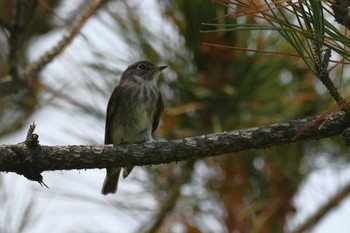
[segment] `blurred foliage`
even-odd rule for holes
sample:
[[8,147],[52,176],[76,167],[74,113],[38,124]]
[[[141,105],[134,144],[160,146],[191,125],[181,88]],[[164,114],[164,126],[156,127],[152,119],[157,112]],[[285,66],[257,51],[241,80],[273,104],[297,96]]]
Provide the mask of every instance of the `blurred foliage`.
[[[231,25],[258,25],[262,20],[255,15],[246,14],[238,18],[230,15],[234,10],[228,5],[223,5],[210,1],[194,1],[179,0],[161,2],[161,10],[169,25],[173,26],[177,34],[169,41],[165,34],[155,32],[147,37],[145,35],[151,33],[147,23],[140,25],[139,7],[126,1],[120,4],[132,13],[120,28],[128,41],[135,50],[134,61],[141,57],[168,63],[176,76],[171,80],[163,79],[162,87],[166,97],[166,111],[159,134],[166,138],[182,137],[255,126],[296,118],[318,114],[328,107],[330,99],[325,93],[316,91],[314,74],[308,58],[312,56],[315,48],[305,35],[307,31],[302,33],[285,29],[283,37],[260,30],[230,30]],[[203,199],[203,193],[190,192],[182,195],[167,220],[163,221],[163,232],[171,231],[180,222],[185,228],[184,232],[211,232],[210,226],[203,224],[203,215],[221,224],[221,232],[283,232],[286,228],[287,216],[296,212],[291,201],[303,180],[312,170],[312,163],[306,169],[304,161],[316,154],[305,153],[305,147],[319,146],[323,143],[319,142],[317,144],[309,143],[278,147],[270,150],[244,152],[234,156],[226,155],[204,161],[207,172],[194,169],[193,176],[201,177],[203,192],[216,193]],[[160,200],[171,191],[173,182],[181,176],[178,165],[170,165],[165,169],[149,169],[151,184],[157,184],[156,188],[151,188]],[[233,49],[218,49],[207,44],[221,45],[259,50],[270,50],[293,54],[295,49],[307,45],[307,56],[302,52],[299,57],[238,51]],[[287,23],[278,21],[284,28],[293,23],[293,12],[285,13],[278,7],[276,15],[268,17],[283,18]],[[302,5],[295,9],[300,20],[310,21],[311,8],[302,13]],[[217,203],[213,207],[221,210],[206,209],[201,205],[207,202]],[[120,16],[119,8],[109,8],[113,18]],[[334,31],[338,30],[319,14],[314,20],[321,18]],[[219,218],[215,213],[221,211],[225,212]],[[212,24],[217,25],[218,30],[212,30]],[[170,42],[174,42],[174,48],[169,48]],[[197,188],[195,184],[190,183],[193,189]],[[275,8],[272,4],[265,8]],[[154,45],[154,37],[159,44]],[[184,42],[179,47],[177,41]],[[211,33],[202,33],[210,29]],[[277,1],[277,6],[284,3]],[[294,41],[288,44],[285,40]],[[308,15],[303,19],[303,13]]]
[[[96,18],[114,34],[118,35],[129,50],[126,55],[105,54],[91,48],[95,60],[86,66],[102,78],[95,80],[90,73],[85,77],[83,87],[103,98],[108,98],[117,81],[121,71],[130,63],[144,58],[169,66],[159,84],[164,97],[166,110],[156,135],[165,138],[178,138],[256,126],[318,114],[329,107],[331,99],[323,89],[317,88],[313,70],[314,55],[319,56],[323,46],[338,50],[338,55],[343,55],[338,42],[347,40],[341,29],[331,24],[323,14],[324,2],[317,1],[318,15],[313,14],[313,7],[306,9],[301,5],[290,6],[287,13],[273,4],[288,4],[281,1],[271,1],[269,6],[263,1],[248,1],[264,7],[248,14],[244,4],[236,5],[231,1],[171,0],[158,1],[155,11],[160,11],[161,19],[145,20],[141,1],[108,1]],[[154,216],[150,216],[150,228],[163,232],[174,232],[180,226],[181,232],[282,232],[286,230],[287,217],[297,211],[293,206],[293,198],[304,180],[317,166],[313,161],[322,151],[335,160],[337,155],[343,160],[348,150],[333,141],[324,140],[317,142],[301,143],[263,150],[238,153],[191,162],[189,166],[183,163],[147,168],[147,183],[141,180],[139,185],[152,194],[159,204]],[[22,121],[35,111],[39,104],[37,89],[27,89],[15,95],[1,99],[0,136],[20,127]],[[29,43],[35,38],[51,30],[57,29],[58,25],[53,24],[54,12],[60,1],[46,1],[48,8],[43,8],[39,1],[27,1],[33,12],[27,20],[28,26],[21,48],[17,52],[21,63],[26,64]],[[56,93],[55,97],[69,102],[76,114],[90,114],[95,121],[104,122],[103,106],[97,106],[80,99]],[[13,16],[10,10],[12,1],[1,1],[0,13],[4,21],[11,22]],[[318,33],[333,32],[320,44],[313,44],[311,35],[304,30],[314,30]],[[277,51],[289,54],[302,51],[298,56],[288,56],[272,53],[247,52],[227,47],[246,48],[258,51]],[[9,73],[7,56],[0,56],[0,79]],[[261,9],[265,18],[282,20],[273,21],[274,25],[264,23],[258,15]],[[321,19],[327,30],[323,31],[320,25],[307,24]],[[301,23],[299,32],[290,27],[296,20]],[[109,63],[125,63],[117,70]],[[5,42],[6,32],[3,28],[0,38]],[[340,67],[336,67],[331,74],[338,76]],[[8,44],[0,47],[8,55]],[[342,88],[348,88],[348,83],[343,79]],[[22,116],[13,119],[13,112]],[[227,46],[219,48],[208,44]],[[152,222],[158,223],[156,227],[152,227]],[[237,31],[237,25],[243,28]],[[78,9],[70,14],[77,14]],[[305,50],[298,49],[305,45]],[[165,202],[172,199],[170,204]]]
[[[58,28],[53,22],[55,16],[51,10],[58,6],[59,0],[42,1],[10,0],[0,1],[0,18],[1,26],[0,35],[0,82],[9,80],[9,74],[14,76],[28,64],[28,48],[33,39],[50,31]],[[40,81],[39,77],[33,77],[28,85],[24,85],[18,93],[4,97],[0,99],[0,137],[9,134],[22,127],[26,121],[36,110],[40,101],[37,96],[40,88]]]

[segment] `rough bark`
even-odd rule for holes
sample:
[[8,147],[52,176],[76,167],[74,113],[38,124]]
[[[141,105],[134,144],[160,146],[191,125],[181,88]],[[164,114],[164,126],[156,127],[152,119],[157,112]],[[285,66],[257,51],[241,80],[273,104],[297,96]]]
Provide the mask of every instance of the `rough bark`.
[[[134,144],[112,145],[81,145],[59,146],[41,146],[37,140],[39,136],[33,133],[34,129],[31,127],[28,133],[27,138],[24,142],[12,145],[0,145],[0,171],[9,172],[15,172],[23,175],[30,179],[43,183],[40,175],[41,171],[82,169],[103,168],[110,166],[145,165],[150,165],[161,164],[218,155],[245,150],[267,148],[279,145],[308,140],[315,140],[323,138],[333,137],[341,134],[344,130],[350,126],[350,119],[342,112],[337,112],[325,118],[321,119],[317,117],[295,120],[258,127],[231,131],[172,140],[158,142]],[[307,125],[307,130],[303,131]]]

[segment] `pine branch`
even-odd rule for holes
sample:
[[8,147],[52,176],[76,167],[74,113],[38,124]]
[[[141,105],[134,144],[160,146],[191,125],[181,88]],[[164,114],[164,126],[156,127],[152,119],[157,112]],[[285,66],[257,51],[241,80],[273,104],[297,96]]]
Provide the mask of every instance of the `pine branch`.
[[349,183],[344,187],[337,193],[328,201],[317,210],[314,214],[309,217],[299,226],[294,230],[290,233],[300,233],[304,232],[312,227],[322,219],[330,210],[334,208],[343,200],[350,195],[350,183]]
[[79,34],[81,29],[85,24],[89,18],[93,15],[100,5],[102,0],[92,0],[90,4],[86,8],[84,12],[80,15],[61,39],[55,46],[45,53],[36,61],[31,64],[24,69],[25,70],[19,74],[24,79],[29,78],[37,74],[49,63],[69,45],[75,37]]
[[24,2],[20,0],[14,2],[12,6],[13,16],[13,21],[10,26],[10,31],[9,29],[10,36],[8,41],[9,43],[9,53],[8,57],[9,69],[9,73],[12,78],[12,82],[16,82],[20,79],[18,71],[20,62],[20,52],[23,46],[24,42],[24,34],[29,21],[24,12],[26,10],[33,13],[36,6],[36,1]]
[[[158,213],[154,218],[155,219],[147,232],[150,233],[154,233],[161,232],[162,228],[164,228],[164,223],[166,220],[166,218],[170,212],[174,209],[178,200],[180,196],[180,190],[182,186],[190,181],[192,177],[193,168],[195,163],[195,160],[191,160],[183,165],[182,168],[182,172],[180,177],[178,177],[175,183],[171,185],[171,192],[161,201],[160,206]],[[140,228],[138,232],[142,232]]]
[[[258,127],[186,138],[159,142],[134,144],[112,145],[88,145],[56,146],[41,146],[38,142],[38,135],[27,136],[26,142],[12,145],[0,145],[0,171],[9,172],[15,172],[23,175],[32,180],[36,180],[35,177],[43,171],[103,168],[111,166],[117,166],[136,165],[136,166],[161,164],[212,156],[252,149],[261,149],[286,144],[308,140],[315,140],[323,138],[333,137],[341,134],[346,128],[350,127],[350,120],[344,112],[337,112],[325,120],[321,120],[317,117],[307,118]],[[308,129],[296,138],[299,132],[305,125],[311,125]],[[40,179],[36,181],[43,182]]]
[[350,109],[343,97],[340,94],[340,93],[337,88],[332,81],[329,75],[328,65],[330,60],[331,55],[331,51],[328,47],[322,54],[323,55],[321,59],[315,67],[316,76],[323,84],[327,89],[329,93],[334,99],[340,108],[348,114],[350,114]]
[[[18,52],[21,46],[19,46],[19,39],[17,38],[21,38],[19,33],[22,32],[20,27],[15,24],[10,31],[10,48],[11,48],[9,57],[10,69],[10,75],[0,83],[0,97],[4,96],[11,93],[15,92],[29,84],[26,82],[37,74],[44,68],[66,48],[80,32],[82,28],[90,17],[93,15],[101,4],[102,0],[93,0],[87,6],[83,13],[75,20],[71,26],[56,45],[46,52],[34,62],[30,64],[26,67],[20,72],[18,72],[19,63],[18,60]],[[18,12],[18,17],[22,16]],[[22,43],[24,41],[20,41]]]

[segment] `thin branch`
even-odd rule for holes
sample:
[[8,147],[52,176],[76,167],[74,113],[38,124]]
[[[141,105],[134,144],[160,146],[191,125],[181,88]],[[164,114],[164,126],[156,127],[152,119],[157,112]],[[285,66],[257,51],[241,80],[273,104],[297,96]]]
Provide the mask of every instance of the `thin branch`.
[[92,0],[90,4],[86,8],[84,12],[80,15],[70,28],[64,35],[60,41],[53,48],[46,52],[39,58],[34,62],[26,67],[20,74],[21,78],[26,79],[30,78],[38,73],[49,63],[69,45],[75,37],[79,34],[81,29],[85,24],[90,17],[95,13],[102,1],[103,0]]
[[349,183],[344,187],[336,194],[326,203],[318,209],[315,213],[305,220],[305,222],[303,223],[290,233],[300,233],[304,232],[312,227],[320,221],[326,214],[330,212],[330,210],[336,207],[343,200],[350,194],[350,183]]
[[[209,46],[214,47],[220,49],[243,51],[247,52],[264,53],[272,55],[283,55],[293,57],[299,57],[301,56],[295,53],[284,52],[268,50],[263,50],[248,48],[231,46],[218,44],[208,43],[204,42],[203,45],[205,46]],[[343,60],[331,60],[330,58],[329,62],[333,63],[337,63],[335,65],[343,64],[345,65],[349,65],[350,63]],[[309,56],[305,56],[306,59],[311,59],[311,57]]]
[[9,94],[17,91],[21,88],[22,88],[26,87],[27,83],[20,79],[15,81],[11,76],[7,76],[2,79],[4,81],[0,82],[0,98]]
[[350,127],[350,120],[344,112],[335,113],[325,121],[318,121],[301,135],[295,137],[298,131],[306,125],[318,118],[307,118],[252,128],[179,139],[157,142],[133,144],[114,145],[48,146],[41,146],[39,145],[34,148],[28,148],[25,143],[21,143],[13,145],[0,145],[0,171],[13,172],[23,174],[23,165],[39,172],[53,170],[65,170],[82,169],[103,168],[111,166],[119,166],[123,167],[129,165],[139,166],[161,164],[219,155],[229,153],[252,149],[260,149],[307,140],[315,140],[323,138],[333,137],[341,134],[346,128]]
[[9,73],[12,78],[12,81],[16,82],[16,81],[20,79],[19,76],[18,72],[19,62],[19,53],[21,49],[24,42],[23,34],[24,30],[24,27],[23,22],[25,22],[25,20],[23,20],[23,5],[22,7],[23,2],[19,0],[16,1],[15,2],[14,0],[12,12],[13,10],[13,21],[11,24],[10,28],[9,47],[9,54],[8,58],[9,66]]
[[331,51],[328,47],[324,52],[322,57],[320,62],[319,60],[315,67],[316,75],[327,89],[331,96],[333,97],[340,107],[344,108],[344,110],[346,109],[346,105],[344,106],[340,106],[340,104],[344,102],[344,100],[340,94],[338,90],[330,78],[329,73],[328,66],[330,59],[331,55]]
[[[182,172],[180,177],[176,180],[175,184],[171,185],[171,191],[161,202],[160,210],[159,210],[155,220],[152,225],[147,232],[150,233],[154,233],[161,232],[162,227],[167,215],[174,209],[177,202],[180,196],[180,190],[182,186],[183,185],[187,183],[191,180],[193,168],[196,160],[192,160],[182,166]],[[141,232],[140,230],[137,232]]]
[[1,97],[14,92],[25,86],[27,80],[35,76],[48,64],[67,47],[80,32],[81,28],[84,26],[87,21],[96,11],[101,4],[102,0],[92,0],[90,4],[86,8],[82,14],[74,21],[72,25],[57,44],[52,48],[35,61],[27,66],[22,71],[18,73],[18,63],[17,58],[18,50],[22,46],[18,46],[18,38],[22,38],[16,34],[19,34],[20,27],[15,25],[11,29],[9,63],[10,61],[10,73],[11,79],[6,79],[6,81],[0,82],[0,97]]

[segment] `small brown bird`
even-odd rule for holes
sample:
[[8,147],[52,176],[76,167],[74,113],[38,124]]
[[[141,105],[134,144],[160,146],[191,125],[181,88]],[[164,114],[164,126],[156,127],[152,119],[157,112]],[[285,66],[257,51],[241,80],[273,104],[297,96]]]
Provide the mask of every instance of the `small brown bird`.
[[[108,102],[105,131],[105,144],[133,143],[134,142],[146,142],[153,141],[152,135],[158,126],[163,108],[163,103],[161,94],[157,87],[157,82],[161,71],[168,66],[157,66],[151,62],[147,61],[139,61],[129,66],[123,73],[121,77],[120,82],[115,88]],[[106,177],[101,192],[105,195],[116,192],[120,173],[122,167],[108,167]],[[127,178],[134,166],[128,166],[123,168],[123,178]]]

